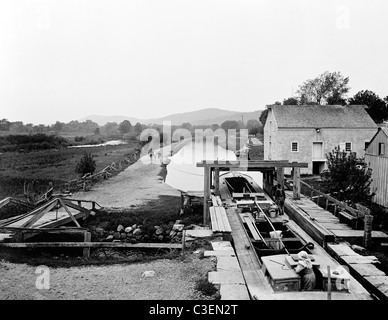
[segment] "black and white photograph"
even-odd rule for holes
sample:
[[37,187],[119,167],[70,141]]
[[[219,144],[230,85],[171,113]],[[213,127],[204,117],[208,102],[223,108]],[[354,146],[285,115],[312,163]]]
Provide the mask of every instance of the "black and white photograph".
[[[67,0],[0,0],[0,309],[9,301],[119,300],[128,303],[126,311],[142,318],[195,318],[221,316],[241,318],[243,314],[259,316],[265,301],[388,300],[388,43],[388,1],[382,0]],[[273,306],[266,311],[271,315],[288,310]]]

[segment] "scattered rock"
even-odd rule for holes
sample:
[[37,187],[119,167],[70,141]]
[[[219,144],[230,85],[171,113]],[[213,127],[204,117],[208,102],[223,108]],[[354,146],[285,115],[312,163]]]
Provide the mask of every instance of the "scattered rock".
[[175,224],[182,224],[182,220],[176,220]]
[[125,239],[127,238],[127,234],[124,232],[120,234],[120,238],[124,240]]
[[135,244],[137,243],[137,240],[135,238],[131,238],[130,241],[130,243]]
[[141,235],[142,231],[141,229],[137,228],[133,231],[133,235],[136,236]]
[[155,276],[155,272],[152,270],[150,271],[146,271],[142,273],[142,277],[148,278],[149,277],[153,277]]
[[132,229],[136,229],[137,227],[137,225],[135,223],[133,226],[132,224]]
[[120,232],[123,230],[124,230],[124,226],[123,225],[119,225],[117,228],[117,231]]
[[104,235],[104,229],[102,228],[97,228],[96,227],[95,232],[100,235]]
[[162,228],[158,228],[155,232],[156,235],[161,235],[163,233],[163,229]]
[[126,229],[125,227],[125,232],[128,233],[129,233],[134,229],[131,227],[127,227]]
[[114,239],[120,239],[120,233],[119,232],[115,232],[113,235]]
[[113,235],[109,235],[106,239],[106,241],[112,241],[114,239]]
[[177,234],[177,232],[173,230],[172,230],[169,235],[171,238],[175,237]]
[[174,224],[173,229],[173,230],[178,231],[182,231],[184,227],[184,225],[182,224]]
[[159,235],[158,238],[159,241],[163,241],[164,237],[161,235]]
[[137,235],[136,237],[135,235],[135,239],[138,241],[141,241],[142,240],[142,236],[141,235]]

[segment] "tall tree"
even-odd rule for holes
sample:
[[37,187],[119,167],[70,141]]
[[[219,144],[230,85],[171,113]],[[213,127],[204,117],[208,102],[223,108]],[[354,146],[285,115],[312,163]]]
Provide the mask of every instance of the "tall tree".
[[262,125],[258,120],[254,119],[251,119],[247,121],[247,125],[248,133],[251,134],[256,135],[260,130],[261,127],[262,129]]
[[370,189],[372,178],[372,169],[368,167],[363,158],[357,158],[356,153],[349,153],[340,150],[339,146],[326,155],[328,166],[328,171],[323,176],[323,184],[326,192],[333,194],[339,201],[348,201],[352,203],[360,203],[366,205],[370,204],[373,194]]
[[129,120],[126,120],[122,121],[119,125],[119,131],[123,134],[129,133],[131,131],[132,127],[132,125]]
[[348,86],[349,78],[342,76],[340,72],[331,72],[326,71],[317,77],[313,79],[309,79],[299,86],[299,90],[297,92],[298,98],[301,104],[327,104],[329,100],[330,102],[337,101],[344,99],[350,88]]
[[296,98],[292,97],[288,98],[283,100],[283,105],[298,105],[299,103],[299,102]]
[[236,129],[236,130],[240,129],[240,126],[238,122],[233,120],[226,120],[228,121],[224,121],[221,125],[222,126],[220,127],[226,131],[230,129]]
[[262,124],[263,128],[265,125],[265,123],[268,116],[269,110],[270,109],[266,109],[264,110],[263,110],[259,118],[259,120]]
[[373,92],[369,90],[361,90],[356,95],[349,99],[349,104],[361,105],[365,105],[367,106],[366,110],[373,120],[377,123],[381,123],[388,120],[388,97],[385,98],[385,101],[378,96],[378,95]]

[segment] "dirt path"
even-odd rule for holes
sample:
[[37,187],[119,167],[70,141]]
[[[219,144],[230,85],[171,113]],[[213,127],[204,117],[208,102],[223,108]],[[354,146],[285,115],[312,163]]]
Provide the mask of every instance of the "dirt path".
[[176,196],[180,197],[180,192],[164,183],[163,178],[159,175],[162,169],[161,164],[161,160],[154,159],[152,164],[148,156],[144,156],[134,164],[130,166],[125,170],[117,175],[99,184],[93,186],[91,191],[74,193],[71,197],[75,199],[93,200],[103,207],[114,208],[127,208],[144,204],[151,200],[158,199],[158,196]]
[[[211,258],[199,259],[196,253],[187,253],[184,259],[167,260],[163,259],[142,263],[119,265],[60,268],[50,268],[50,289],[36,289],[36,280],[39,275],[35,273],[37,268],[24,264],[18,264],[0,261],[0,300],[9,299],[48,299],[52,300],[65,299],[115,299],[156,300],[170,299],[183,300],[207,299],[194,289],[196,282],[214,268],[215,263]],[[151,163],[146,157],[143,161],[139,161],[117,175],[99,184],[93,186],[92,190],[75,194],[71,197],[78,199],[88,199],[96,201],[102,206],[112,208],[126,208],[145,204],[150,200],[158,199],[160,195],[180,196],[180,192],[165,184],[159,174],[162,168],[160,163]],[[148,278],[142,277],[143,272],[151,270],[155,272],[155,276]]]

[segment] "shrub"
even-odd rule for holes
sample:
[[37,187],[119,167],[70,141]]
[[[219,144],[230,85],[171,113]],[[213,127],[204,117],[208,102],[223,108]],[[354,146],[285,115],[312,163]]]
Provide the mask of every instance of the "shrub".
[[76,165],[75,172],[77,173],[81,176],[83,176],[88,173],[93,174],[96,168],[96,164],[91,153],[87,153],[85,150],[83,157],[80,160]]
[[198,280],[196,284],[195,289],[196,290],[207,296],[211,296],[217,293],[217,289],[211,282],[210,284],[206,278],[202,278]]

